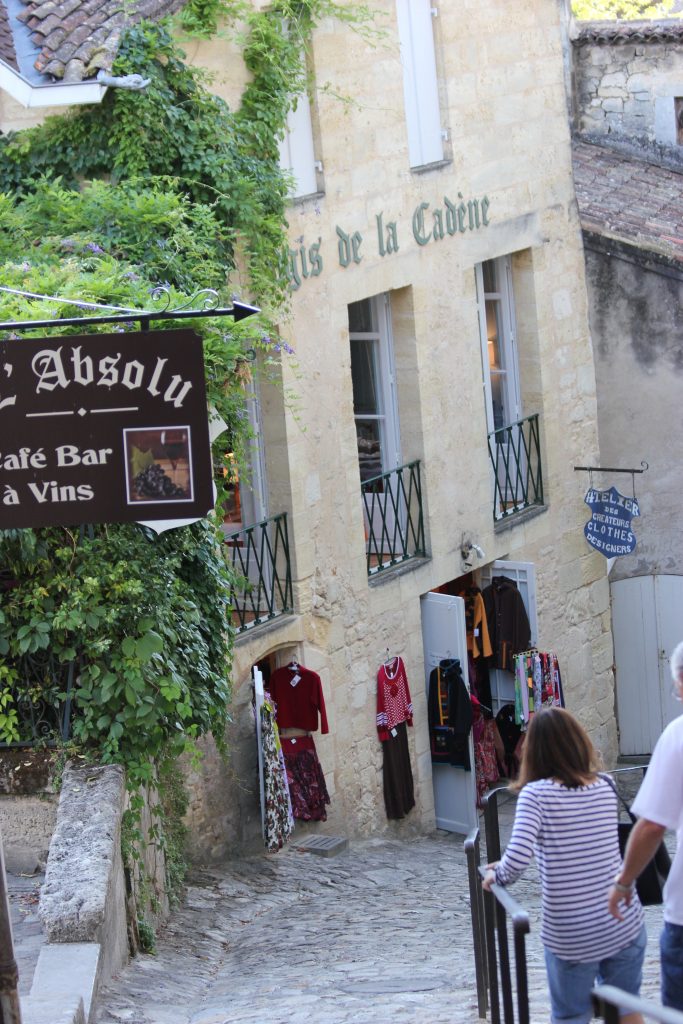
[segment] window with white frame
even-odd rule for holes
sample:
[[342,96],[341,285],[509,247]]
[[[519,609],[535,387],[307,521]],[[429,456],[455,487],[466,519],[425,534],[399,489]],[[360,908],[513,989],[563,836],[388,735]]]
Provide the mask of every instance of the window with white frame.
[[400,442],[389,297],[385,294],[350,304],[348,308],[354,412],[361,478],[362,482],[390,471],[400,465]]
[[475,268],[482,354],[483,374],[488,431],[492,432],[519,421],[522,416],[516,336],[515,315],[510,256],[503,256],[480,264]]
[[444,138],[441,121],[433,28],[433,17],[437,14],[432,0],[396,0],[397,16],[408,140],[410,167],[419,167],[443,160],[444,156],[443,142]]
[[292,197],[300,197],[313,194],[318,191],[318,187],[310,101],[307,92],[302,92],[296,99],[296,107],[289,111],[285,136],[280,142],[280,167],[293,175],[294,183],[291,194]]
[[266,478],[259,398],[257,384],[253,380],[249,383],[245,411],[249,425],[250,435],[240,466],[231,451],[227,453],[229,466],[224,472],[224,488],[226,495],[223,530],[227,536],[268,518]]

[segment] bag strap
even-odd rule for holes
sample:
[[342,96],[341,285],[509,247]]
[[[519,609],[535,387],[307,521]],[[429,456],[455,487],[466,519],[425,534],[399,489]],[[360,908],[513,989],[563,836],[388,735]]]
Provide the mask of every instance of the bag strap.
[[615,793],[618,800],[626,811],[631,821],[635,824],[637,817],[632,812],[628,804],[624,798],[620,793],[611,776],[606,773],[599,772],[598,776],[605,781],[606,781]]

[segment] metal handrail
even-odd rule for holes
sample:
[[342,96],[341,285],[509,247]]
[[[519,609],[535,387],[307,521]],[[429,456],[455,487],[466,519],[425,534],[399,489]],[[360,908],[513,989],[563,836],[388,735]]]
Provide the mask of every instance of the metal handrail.
[[226,555],[239,578],[232,588],[230,602],[233,616],[236,621],[238,632],[243,632],[293,610],[293,596],[291,566],[286,512],[277,515],[236,531],[226,536],[224,544]]
[[[493,1024],[500,1023],[500,998],[498,988],[499,974],[503,1006],[503,1019],[506,1024],[514,1022],[511,974],[506,918],[512,919],[517,985],[518,1019],[521,1024],[528,1024],[529,1016],[525,937],[529,930],[528,915],[502,886],[493,885],[491,891],[495,899],[495,907],[484,893],[482,897],[477,893],[473,879],[478,875],[484,877],[485,871],[479,864],[479,830],[477,829],[465,842],[470,878],[470,893],[479,1015],[485,1018],[487,997],[490,1005]],[[609,986],[602,986],[593,990],[602,1000],[605,1024],[618,1024],[619,1008],[629,1009],[633,1003],[633,1012],[639,1012],[662,1024],[683,1024],[683,1015],[653,1003],[647,1003]],[[499,861],[501,855],[500,827],[498,810],[501,797],[510,793],[505,785],[489,791],[483,799],[487,862]],[[482,992],[483,969],[477,964],[481,954],[481,931],[485,939],[488,971],[487,992]],[[614,770],[608,774],[618,776],[635,771],[645,772],[648,765],[634,765]]]
[[483,892],[479,873],[480,861],[480,831],[477,827],[467,837],[464,844],[467,863],[473,938],[473,947],[475,963],[475,975],[479,1018],[486,1019],[488,1006],[488,962],[486,952],[486,943]]
[[412,557],[425,557],[425,536],[419,459],[392,470],[361,482],[366,534],[367,570],[369,576],[394,566]]
[[542,505],[544,501],[538,413],[497,429],[488,434],[488,449],[494,477],[493,518],[497,521],[531,506]]
[[614,986],[603,985],[595,987],[591,994],[595,1015],[605,1021],[605,1024],[619,1024],[620,1016],[620,1010],[625,1010],[629,1013],[638,1014],[659,1024],[683,1024],[683,1013],[675,1009],[633,996]]
[[[489,890],[484,892],[484,916],[488,969],[489,994],[492,1024],[500,1024],[500,1009],[499,986],[502,994],[503,1018],[505,1024],[514,1024],[515,1020],[511,966],[509,957],[507,924],[509,919],[512,925],[517,1003],[517,1024],[530,1024],[526,947],[526,937],[530,931],[529,915],[503,887],[494,883]],[[480,866],[478,870],[482,880],[487,872]]]

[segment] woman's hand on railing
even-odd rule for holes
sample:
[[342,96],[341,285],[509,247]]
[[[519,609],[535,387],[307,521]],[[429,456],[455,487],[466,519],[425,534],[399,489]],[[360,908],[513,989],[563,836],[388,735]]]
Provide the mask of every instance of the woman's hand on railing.
[[482,886],[485,891],[490,891],[492,885],[496,882],[495,869],[498,863],[499,862],[492,862],[494,863],[487,864],[485,868],[485,875],[482,881]]

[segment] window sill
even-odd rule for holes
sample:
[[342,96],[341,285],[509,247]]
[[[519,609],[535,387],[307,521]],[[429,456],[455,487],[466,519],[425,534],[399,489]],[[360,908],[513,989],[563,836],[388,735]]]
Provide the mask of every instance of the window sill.
[[249,641],[257,632],[260,637],[267,633],[291,624],[299,619],[299,616],[292,612],[284,612],[258,623],[255,622],[246,629],[236,630],[234,638],[234,645],[236,646]]
[[375,572],[368,576],[368,585],[373,588],[417,569],[431,561],[431,557],[427,556],[412,556],[393,566]]
[[410,168],[411,173],[418,174],[424,174],[432,171],[441,169],[451,165],[453,161],[451,158],[446,158],[428,164],[411,167]]
[[287,199],[288,205],[299,206],[304,204],[309,201],[317,201],[325,197],[325,191],[319,191],[299,196],[292,196]]
[[538,516],[544,513],[548,510],[548,506],[544,504],[542,505],[535,505],[522,509],[494,522],[494,534],[502,533],[512,528]]

